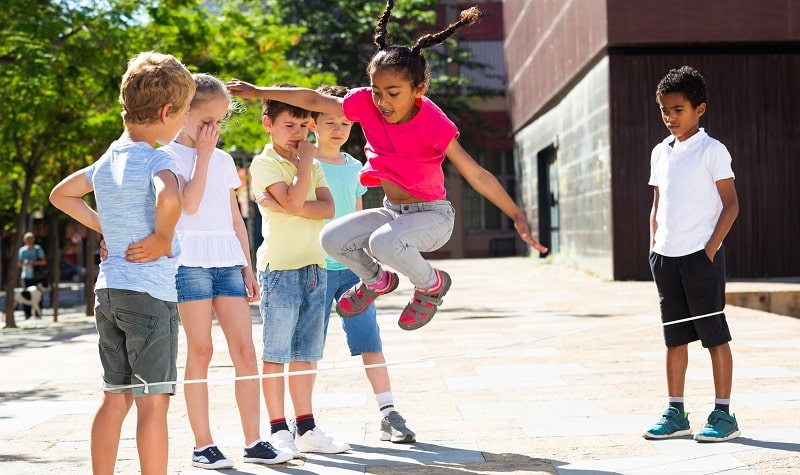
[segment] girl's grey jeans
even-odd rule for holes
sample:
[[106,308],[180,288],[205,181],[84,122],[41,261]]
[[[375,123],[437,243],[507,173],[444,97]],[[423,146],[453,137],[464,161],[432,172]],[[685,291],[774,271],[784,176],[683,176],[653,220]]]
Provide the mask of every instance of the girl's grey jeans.
[[355,212],[329,222],[322,231],[320,238],[322,246],[328,254],[353,271],[366,284],[377,282],[381,274],[381,262],[407,277],[418,288],[427,288],[435,284],[436,279],[433,268],[419,253],[437,250],[448,241],[453,231],[455,212],[450,202],[443,200],[405,204],[396,204],[384,199],[384,207]]

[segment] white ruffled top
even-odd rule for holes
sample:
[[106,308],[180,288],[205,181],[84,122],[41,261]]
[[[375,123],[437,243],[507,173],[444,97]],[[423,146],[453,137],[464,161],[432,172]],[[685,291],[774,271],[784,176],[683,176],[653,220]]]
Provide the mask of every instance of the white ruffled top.
[[[192,214],[182,213],[176,227],[176,234],[179,240],[181,250],[178,259],[179,265],[191,267],[220,267],[243,266],[247,264],[244,252],[233,228],[231,198],[231,191],[242,185],[232,156],[216,148],[210,160],[205,190],[197,212]],[[196,157],[196,149],[179,144],[174,141],[162,148],[175,158],[179,170],[187,182],[191,179]]]

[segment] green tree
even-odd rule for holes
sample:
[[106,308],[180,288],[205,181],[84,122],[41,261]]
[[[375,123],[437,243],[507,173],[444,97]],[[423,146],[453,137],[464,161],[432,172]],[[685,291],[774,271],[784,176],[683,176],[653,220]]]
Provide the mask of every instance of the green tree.
[[[7,0],[4,4],[4,21],[0,29],[0,86],[4,99],[0,104],[0,169],[5,177],[0,183],[0,225],[3,238],[2,264],[6,294],[10,296],[18,279],[16,252],[29,223],[32,210],[44,209],[46,216],[56,212],[48,203],[49,192],[61,178],[95,160],[122,129],[118,96],[119,81],[129,58],[142,50],[157,50],[177,55],[192,71],[214,73],[224,80],[234,75],[261,84],[289,81],[305,87],[332,80],[329,75],[301,70],[285,58],[285,51],[299,40],[302,28],[282,26],[255,1],[232,1],[213,12],[200,0],[106,0],[102,2]],[[266,134],[260,124],[260,106],[252,104],[245,115],[234,120],[235,132],[224,135],[227,147],[252,153],[265,145]],[[7,328],[15,327],[13,298],[6,298],[4,308]],[[59,249],[59,231],[51,228],[51,250]],[[48,256],[51,268],[58,269],[58,254]]]
[[[274,13],[264,8],[261,1],[223,1],[217,9],[211,10],[202,2],[185,2],[180,8],[157,2],[148,11],[150,19],[141,32],[143,40],[157,49],[176,54],[192,71],[212,74],[224,81],[235,77],[260,85],[266,85],[286,82],[305,87],[314,87],[321,83],[336,80],[331,74],[303,67],[287,59],[287,51],[296,46],[305,31],[304,27],[279,22]],[[259,102],[244,102],[221,135],[221,147],[233,152],[243,152],[247,157],[263,149],[268,137],[261,124]]]
[[[34,209],[51,210],[47,198],[54,183],[66,173],[85,164],[89,158],[95,155],[108,136],[96,130],[95,124],[106,121],[116,99],[111,89],[118,81],[120,67],[124,65],[125,45],[131,43],[127,28],[132,19],[134,2],[121,2],[112,12],[67,1],[43,1],[9,0],[4,3],[4,21],[0,29],[0,86],[4,99],[0,104],[0,167],[5,178],[0,186],[2,229],[6,244],[3,254],[4,279],[6,295],[11,296],[19,277],[16,262],[16,250]],[[5,303],[6,327],[15,327],[13,299],[7,298]],[[59,263],[51,256],[51,267]]]

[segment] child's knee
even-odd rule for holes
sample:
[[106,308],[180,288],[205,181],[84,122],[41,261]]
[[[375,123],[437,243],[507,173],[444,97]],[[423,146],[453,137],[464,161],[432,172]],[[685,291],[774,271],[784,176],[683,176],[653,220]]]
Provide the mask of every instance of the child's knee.
[[383,261],[389,259],[398,254],[398,250],[401,246],[401,244],[391,233],[376,233],[371,236],[369,240],[369,248],[372,253],[378,260]]

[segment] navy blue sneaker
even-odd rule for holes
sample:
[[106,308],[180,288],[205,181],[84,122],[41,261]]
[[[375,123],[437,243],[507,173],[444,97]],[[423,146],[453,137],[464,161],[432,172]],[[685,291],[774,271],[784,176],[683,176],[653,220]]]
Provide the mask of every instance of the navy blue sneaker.
[[292,454],[287,452],[281,451],[276,449],[268,442],[261,440],[253,446],[245,448],[243,460],[246,462],[264,464],[277,464],[285,462],[293,458]]
[[192,466],[207,469],[229,469],[234,467],[234,462],[226,458],[216,445],[211,445],[200,451],[194,450],[192,454]]

